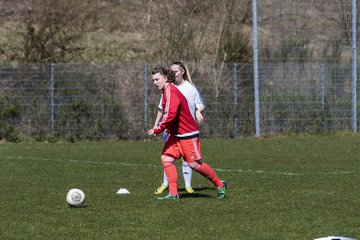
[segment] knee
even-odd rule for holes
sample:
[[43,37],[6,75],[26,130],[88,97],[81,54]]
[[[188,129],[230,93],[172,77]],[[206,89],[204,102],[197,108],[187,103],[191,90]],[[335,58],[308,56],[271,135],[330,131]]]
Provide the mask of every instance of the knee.
[[164,167],[167,166],[172,165],[174,162],[174,158],[168,156],[162,155],[161,157],[161,161]]
[[192,168],[194,170],[198,169],[201,165],[201,161],[199,159],[198,161],[190,162],[189,164],[190,168]]

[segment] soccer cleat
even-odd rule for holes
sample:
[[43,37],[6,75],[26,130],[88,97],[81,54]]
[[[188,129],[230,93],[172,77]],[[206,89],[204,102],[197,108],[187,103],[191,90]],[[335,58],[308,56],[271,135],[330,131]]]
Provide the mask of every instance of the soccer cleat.
[[157,195],[161,194],[169,187],[164,184],[163,184],[158,188],[157,189],[155,192],[156,196]]
[[223,185],[221,188],[217,189],[217,198],[220,199],[224,199],[227,192],[227,183],[226,181],[222,181]]
[[191,186],[190,187],[186,187],[186,192],[189,193],[195,193],[195,192]]
[[167,195],[160,197],[155,198],[158,200],[168,200],[179,199],[179,195],[175,195],[167,194]]

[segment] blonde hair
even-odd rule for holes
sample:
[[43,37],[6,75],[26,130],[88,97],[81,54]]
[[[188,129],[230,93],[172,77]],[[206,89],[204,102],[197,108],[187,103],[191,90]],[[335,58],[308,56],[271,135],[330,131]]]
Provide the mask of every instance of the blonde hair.
[[175,61],[171,64],[174,65],[176,65],[183,69],[184,70],[183,79],[189,81],[191,83],[193,83],[191,78],[188,66],[184,61]]

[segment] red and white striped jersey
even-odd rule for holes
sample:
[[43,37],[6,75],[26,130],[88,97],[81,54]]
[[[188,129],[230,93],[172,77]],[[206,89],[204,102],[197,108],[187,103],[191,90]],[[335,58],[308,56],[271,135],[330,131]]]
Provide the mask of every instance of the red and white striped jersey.
[[[175,85],[185,97],[187,100],[189,108],[195,120],[196,120],[195,114],[196,110],[200,108],[205,109],[205,105],[200,93],[197,89],[193,84],[186,80],[185,79],[181,85]],[[163,110],[162,105],[162,95],[158,106],[159,109]]]
[[156,134],[160,133],[166,129],[168,129],[173,136],[180,137],[189,137],[199,134],[199,129],[195,120],[189,108],[187,99],[185,97],[174,84],[170,84],[163,90],[162,102],[163,116],[157,128],[154,129],[154,133]]

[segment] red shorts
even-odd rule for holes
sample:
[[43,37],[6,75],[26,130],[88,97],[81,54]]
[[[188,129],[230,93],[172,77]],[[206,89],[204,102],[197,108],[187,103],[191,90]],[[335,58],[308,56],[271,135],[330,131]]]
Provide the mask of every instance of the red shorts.
[[174,137],[173,135],[169,135],[163,149],[162,154],[168,156],[178,159],[181,157],[188,163],[202,159],[200,145],[200,141],[199,137],[192,138],[188,139],[183,139]]

